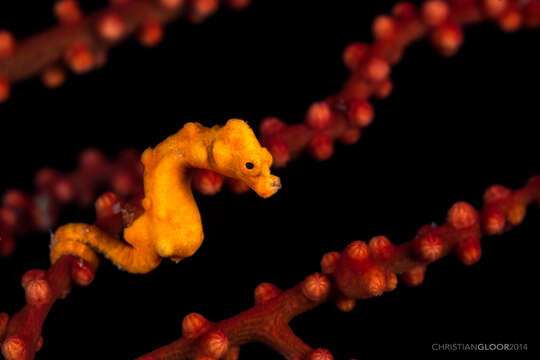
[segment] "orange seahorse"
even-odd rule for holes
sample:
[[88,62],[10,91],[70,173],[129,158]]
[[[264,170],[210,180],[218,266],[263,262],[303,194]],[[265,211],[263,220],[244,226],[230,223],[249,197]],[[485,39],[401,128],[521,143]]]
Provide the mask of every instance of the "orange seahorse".
[[147,149],[142,155],[142,162],[144,166],[144,189],[145,195],[143,202],[144,213],[125,229],[123,234],[125,242],[89,224],[73,223],[62,226],[52,235],[50,258],[53,263],[64,254],[73,254],[83,258],[96,268],[99,262],[95,251],[101,252],[110,260],[123,270],[134,273],[146,273],[158,267],[163,257],[178,261],[194,254],[200,246],[204,237],[199,210],[192,194],[190,168],[199,168],[213,170],[223,175],[243,181],[259,195],[264,198],[270,197],[281,188],[280,179],[270,173],[272,155],[259,143],[250,127],[243,120],[231,119],[223,126],[205,127],[198,123],[186,123],[182,129],[153,148]]

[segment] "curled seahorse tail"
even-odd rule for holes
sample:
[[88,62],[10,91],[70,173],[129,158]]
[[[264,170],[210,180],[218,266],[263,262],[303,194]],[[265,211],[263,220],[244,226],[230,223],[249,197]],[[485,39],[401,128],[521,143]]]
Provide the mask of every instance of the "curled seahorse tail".
[[157,256],[153,256],[146,251],[142,251],[123,242],[119,239],[107,233],[93,225],[81,223],[71,223],[63,226],[57,229],[52,239],[50,257],[52,264],[63,255],[70,254],[78,256],[82,258],[90,264],[94,270],[98,267],[99,261],[96,251],[102,253],[117,266],[123,270],[133,273],[146,273],[152,270],[159,265],[161,259]]

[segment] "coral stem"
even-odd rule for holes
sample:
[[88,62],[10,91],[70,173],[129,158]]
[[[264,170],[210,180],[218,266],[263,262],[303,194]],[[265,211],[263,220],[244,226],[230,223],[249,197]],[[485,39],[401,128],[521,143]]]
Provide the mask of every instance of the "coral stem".
[[[361,43],[352,43],[344,50],[343,59],[351,73],[349,78],[339,93],[329,96],[322,101],[313,103],[307,112],[305,122],[287,126],[274,117],[265,119],[261,124],[260,132],[263,145],[268,147],[275,159],[275,165],[281,167],[307,150],[318,160],[325,160],[330,157],[332,142],[337,139],[347,144],[355,143],[359,138],[362,130],[372,122],[373,110],[368,102],[369,98],[384,98],[390,95],[392,89],[391,70],[402,58],[407,47],[418,40],[428,38],[436,49],[444,56],[454,56],[463,43],[463,26],[490,20],[498,22],[503,31],[518,30],[520,26],[510,29],[501,24],[506,12],[490,15],[488,8],[489,1],[430,0],[425,2],[421,9],[407,2],[398,2],[394,8],[392,16],[379,16],[374,23],[374,40],[373,44]],[[540,2],[536,0],[529,1],[527,5],[519,7],[519,1],[515,0],[502,1],[500,7],[512,8],[518,19],[525,18],[525,24],[530,27],[536,27],[540,24],[538,13]],[[322,135],[326,141],[320,141]]]
[[[20,42],[12,55],[0,60],[0,74],[5,77],[11,82],[18,82],[41,73],[44,69],[62,59],[69,46],[75,43],[83,43],[89,48],[96,52],[108,49],[112,44],[108,41],[98,36],[95,30],[101,18],[109,13],[112,9],[105,9],[89,16],[77,23],[59,25],[49,30],[29,38]],[[143,23],[149,19],[165,23],[174,19],[181,14],[183,7],[171,10],[160,5],[157,1],[141,0],[134,0],[123,6],[114,6],[114,10],[124,21],[126,35],[132,33]]]
[[[81,262],[79,258],[67,254],[57,261],[47,272],[33,271],[27,273],[23,279],[23,286],[25,287],[28,303],[23,309],[11,318],[6,328],[2,345],[2,353],[7,360],[20,360],[33,359],[35,353],[40,347],[42,342],[41,335],[41,329],[47,315],[55,301],[66,296],[69,292],[73,283],[81,284],[79,276],[81,271],[88,271],[88,265]],[[40,301],[36,300],[36,295],[41,295]],[[47,288],[45,297],[43,288]],[[38,284],[43,286],[40,290]],[[92,272],[90,278],[94,278]]]
[[[396,273],[401,275],[403,281],[410,286],[416,286],[423,282],[426,265],[453,252],[464,264],[470,265],[480,259],[480,237],[487,233],[484,224],[495,214],[501,214],[509,226],[516,225],[523,220],[526,207],[533,202],[540,202],[540,176],[535,176],[522,188],[513,192],[498,185],[490,187],[484,196],[486,203],[479,213],[469,204],[462,202],[455,203],[449,210],[446,223],[438,227],[429,225],[421,228],[415,238],[398,246],[392,245],[389,240],[381,236],[373,238],[368,245],[359,241],[351,243],[341,254],[329,252],[321,262],[322,271],[327,275],[313,274],[291,289],[281,293],[274,287],[264,282],[255,297],[266,289],[271,298],[230,318],[213,324],[193,337],[184,336],[176,341],[139,358],[139,360],[175,360],[195,358],[204,351],[201,340],[208,332],[223,331],[232,347],[252,342],[263,343],[288,359],[310,359],[312,349],[294,334],[287,324],[295,317],[329,301],[334,302],[341,311],[345,308],[339,304],[348,299],[354,306],[354,300],[377,296],[396,287]],[[352,307],[347,306],[345,311],[350,311]],[[494,197],[492,193],[503,194]]]

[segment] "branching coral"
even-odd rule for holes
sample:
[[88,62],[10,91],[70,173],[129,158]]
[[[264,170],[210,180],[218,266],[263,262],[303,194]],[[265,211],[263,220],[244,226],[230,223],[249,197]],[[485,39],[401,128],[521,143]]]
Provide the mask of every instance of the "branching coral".
[[[33,37],[17,42],[8,31],[0,31],[0,103],[9,97],[11,84],[40,74],[45,85],[49,87],[61,86],[65,76],[61,65],[64,61],[74,73],[85,73],[103,64],[110,48],[137,31],[140,42],[145,46],[154,46],[161,41],[163,34],[162,26],[185,13],[193,21],[198,22],[213,14],[218,8],[220,0],[113,0],[108,8],[85,17],[76,0],[58,0],[55,9],[60,25]],[[240,0],[229,0],[229,5],[234,8],[241,9],[248,5],[250,1]]]
[[314,157],[321,160],[329,158],[333,152],[333,144],[336,139],[348,144],[354,143],[359,139],[362,129],[371,124],[375,112],[369,98],[386,98],[391,94],[393,86],[390,76],[391,68],[400,61],[406,48],[412,43],[427,36],[436,49],[444,56],[454,56],[464,41],[463,26],[489,20],[496,21],[503,31],[514,32],[524,25],[537,28],[540,24],[540,2],[534,1],[527,2],[491,0],[480,1],[466,0],[458,0],[444,1],[432,0],[426,2],[419,8],[410,3],[398,2],[392,10],[392,15],[382,15],[376,18],[372,27],[374,44],[356,42],[349,45],[343,53],[343,61],[351,72],[351,76],[340,93],[330,96],[323,101],[312,104],[306,113],[305,124],[288,125],[275,118],[266,119],[261,125],[260,131],[263,144],[268,147],[274,157],[276,166],[285,166],[290,159],[297,156],[306,150]]
[[32,359],[35,352],[39,351],[43,343],[40,333],[45,318],[55,300],[67,296],[73,284],[84,286],[90,284],[93,279],[94,274],[90,266],[81,259],[74,256],[64,256],[46,272],[41,270],[33,270],[26,273],[22,279],[22,285],[26,292],[27,306],[10,320],[6,313],[0,314],[0,339],[2,339],[2,352],[6,359]]
[[342,253],[332,252],[325,254],[321,261],[321,273],[311,274],[295,287],[283,292],[272,284],[262,283],[254,290],[255,306],[248,310],[228,319],[215,323],[210,322],[201,315],[193,313],[185,317],[182,324],[183,336],[178,340],[139,358],[140,360],[177,359],[204,359],[237,358],[240,345],[255,341],[264,343],[288,359],[297,360],[333,359],[332,355],[325,349],[312,349],[295,335],[288,324],[293,318],[326,302],[333,302],[339,310],[347,312],[354,308],[356,300],[370,298],[395,289],[398,283],[397,274],[407,286],[418,286],[423,282],[427,265],[453,252],[464,265],[471,265],[478,261],[481,255],[480,239],[482,235],[501,234],[504,230],[522,223],[528,205],[534,203],[540,205],[540,176],[530,178],[526,186],[514,192],[498,184],[487,189],[484,195],[484,208],[479,212],[466,202],[455,203],[448,211],[446,222],[443,226],[426,225],[420,228],[415,238],[398,246],[393,245],[385,236],[376,236],[368,242],[356,241],[348,245]]
[[117,155],[117,159],[108,160],[101,151],[95,149],[89,149],[80,154],[78,166],[74,171],[64,174],[49,168],[45,168],[39,171],[34,178],[35,188],[35,193],[31,195],[17,190],[8,190],[3,195],[0,210],[0,256],[9,256],[14,250],[15,244],[14,237],[34,230],[45,231],[57,225],[58,214],[63,206],[74,203],[84,207],[90,205],[102,189],[110,189],[120,196],[129,198],[137,196],[142,190],[142,168],[136,150],[126,150]]
[[[448,212],[445,225],[439,226],[427,225],[420,228],[415,238],[396,247],[385,236],[376,236],[367,243],[356,241],[348,245],[342,253],[332,252],[325,254],[321,260],[321,273],[313,273],[296,286],[284,292],[270,283],[262,283],[255,290],[255,307],[228,319],[215,323],[209,322],[201,314],[192,313],[185,317],[182,326],[183,335],[181,339],[140,358],[146,360],[155,359],[201,359],[238,358],[239,346],[251,342],[262,342],[289,359],[333,359],[328,350],[312,349],[295,335],[288,325],[293,318],[326,302],[333,302],[339,310],[347,312],[353,310],[356,300],[370,298],[395,289],[398,283],[397,274],[407,286],[418,286],[423,282],[427,265],[449,254],[453,253],[463,264],[470,265],[478,261],[481,255],[480,240],[482,236],[499,234],[521,223],[525,216],[527,206],[533,203],[540,204],[540,176],[535,176],[523,188],[513,191],[500,185],[495,185],[487,189],[483,197],[485,205],[479,213],[469,203],[459,202],[453,205]],[[47,273],[34,269],[23,276],[22,284],[26,292],[27,306],[10,320],[7,314],[0,314],[0,338],[4,338],[2,350],[6,359],[31,359],[42,343],[40,332],[45,316],[56,299],[68,294],[72,282],[79,285],[87,285],[93,280],[94,272],[87,262],[70,255],[63,255]],[[103,202],[103,209],[110,208],[118,201],[113,198]]]
[[[326,254],[321,261],[321,272],[309,276],[297,286],[285,292],[270,284],[261,284],[255,291],[255,307],[221,322],[211,323],[198,314],[190,314],[183,320],[183,338],[146,356],[142,359],[180,358],[215,359],[223,357],[231,359],[238,357],[240,345],[250,342],[262,342],[289,359],[332,359],[330,352],[321,349],[313,350],[293,333],[288,323],[291,319],[326,302],[333,302],[342,311],[351,311],[357,299],[365,299],[395,289],[398,274],[407,285],[415,286],[422,283],[427,264],[453,252],[464,264],[472,264],[481,257],[480,236],[499,234],[522,221],[528,204],[540,201],[540,180],[535,176],[521,190],[511,191],[496,184],[484,194],[485,206],[479,213],[470,205],[460,202],[449,210],[446,224],[442,226],[423,226],[413,240],[398,246],[393,245],[385,236],[374,237],[369,243],[353,242],[340,254],[336,252]],[[374,25],[375,45],[354,44],[345,51],[344,58],[353,75],[342,92],[310,107],[304,124],[287,126],[274,118],[267,119],[261,128],[262,143],[270,148],[278,165],[285,165],[287,161],[307,149],[318,159],[327,159],[332,153],[332,144],[335,137],[350,143],[357,141],[361,129],[372,121],[373,109],[366,99],[372,95],[387,96],[392,86],[388,78],[389,66],[396,63],[406,45],[425,35],[430,35],[435,45],[446,55],[453,54],[463,39],[458,26],[492,17],[507,31],[517,29],[523,20],[532,27],[538,25],[538,2],[449,1],[429,1],[419,10],[407,4],[399,4],[394,10],[394,17],[379,17]],[[95,257],[79,254],[89,262],[65,254],[69,247],[53,256],[58,259],[48,272],[29,273],[23,279],[28,305],[10,320],[6,314],[0,315],[0,336],[4,336],[3,351],[6,358],[31,358],[41,345],[40,334],[43,321],[54,300],[64,295],[72,282],[81,285],[89,283],[94,275]],[[115,195],[108,194],[97,200],[98,217],[94,230],[118,245],[116,238],[125,226],[128,230],[144,217],[143,210],[151,217],[147,202],[142,210],[136,199],[128,209]],[[227,176],[239,178],[253,187],[258,187],[252,181],[226,169],[204,166],[197,162],[187,164],[205,169],[195,174],[196,184],[211,194],[220,188],[224,178],[210,170],[217,170]],[[185,255],[181,249],[166,246],[157,254],[176,259]],[[165,162],[167,175],[178,165],[183,156]],[[171,189],[170,182],[176,184],[178,177],[165,176],[157,178],[167,184],[162,189]],[[136,233],[136,237],[155,228],[144,223]],[[236,165],[244,171],[251,170],[247,163],[257,164],[244,159]],[[146,154],[144,162],[147,167],[155,156]],[[66,227],[68,236],[77,227]],[[85,237],[83,230],[75,238],[80,239]],[[56,235],[63,239],[62,227]],[[161,198],[167,198],[169,194],[162,194]],[[166,226],[165,234],[172,229]]]

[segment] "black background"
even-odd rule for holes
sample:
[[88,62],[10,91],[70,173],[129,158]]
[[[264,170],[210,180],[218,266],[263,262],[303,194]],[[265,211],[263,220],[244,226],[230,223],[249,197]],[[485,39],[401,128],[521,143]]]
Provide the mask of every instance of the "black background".
[[[285,187],[275,196],[264,201],[252,193],[240,197],[225,191],[213,197],[197,196],[205,230],[205,242],[195,256],[177,265],[167,261],[150,274],[139,276],[122,272],[103,261],[93,284],[56,303],[43,328],[45,343],[37,359],[130,359],[180,338],[182,317],[194,310],[215,321],[231,316],[251,306],[254,286],[266,280],[287,289],[317,269],[322,253],[341,249],[350,241],[383,234],[399,244],[413,237],[419,226],[434,221],[441,224],[450,205],[462,199],[480,207],[483,190],[494,182],[517,188],[540,171],[538,160],[538,93],[540,56],[536,51],[540,35],[538,30],[505,35],[492,23],[467,28],[465,45],[455,58],[441,58],[426,41],[413,45],[392,74],[396,89],[391,98],[376,103],[377,118],[356,146],[337,146],[335,156],[323,163],[305,156],[277,172]],[[179,129],[186,121],[199,121],[206,125],[221,124],[233,116],[245,119],[255,128],[264,116],[275,115],[290,123],[300,122],[308,105],[338,91],[348,75],[340,60],[343,47],[353,41],[369,41],[372,18],[391,9],[393,1],[360,2],[352,1],[310,2],[258,0],[244,13],[223,10],[199,26],[180,21],[168,26],[164,43],[155,49],[143,49],[132,39],[112,51],[107,67],[83,76],[70,76],[65,86],[56,90],[43,89],[36,78],[14,86],[11,101],[0,106],[2,167],[0,189],[19,188],[31,192],[33,173],[47,165],[66,171],[74,167],[78,152],[87,147],[99,147],[111,156],[129,145],[143,151]],[[400,285],[395,292],[360,302],[352,313],[343,314],[326,305],[293,320],[292,327],[310,346],[330,348],[337,359],[416,354],[442,355],[432,351],[432,343],[528,343],[529,351],[505,356],[532,355],[537,345],[532,330],[537,312],[536,273],[539,210],[531,209],[523,225],[500,237],[485,238],[482,261],[468,268],[449,256],[428,268],[425,284],[415,289]],[[25,235],[12,259],[0,260],[0,310],[14,314],[25,302],[19,282],[25,270],[48,267],[48,234]],[[8,1],[0,3],[0,28],[8,28],[18,36],[30,35],[52,24],[51,1],[27,2]],[[243,346],[242,359],[280,358],[262,345]],[[72,209],[64,211],[60,221],[93,221],[93,211]],[[85,8],[99,8],[104,2],[83,1]]]

